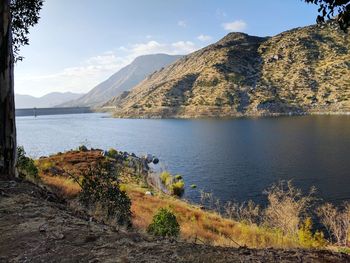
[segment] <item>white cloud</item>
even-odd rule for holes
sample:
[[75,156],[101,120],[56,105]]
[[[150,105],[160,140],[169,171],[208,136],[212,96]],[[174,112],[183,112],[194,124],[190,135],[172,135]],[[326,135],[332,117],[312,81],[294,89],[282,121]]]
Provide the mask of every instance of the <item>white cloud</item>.
[[153,40],[143,43],[139,43],[128,46],[122,46],[113,51],[105,52],[89,58],[77,65],[65,68],[58,72],[45,75],[26,74],[20,71],[16,72],[16,93],[29,94],[37,96],[41,96],[50,92],[57,91],[63,92],[68,91],[83,93],[90,90],[95,86],[106,79],[118,70],[132,62],[137,56],[149,54],[163,53],[175,55],[180,54],[188,54],[200,48],[190,41],[179,41],[171,43],[161,43]]
[[240,32],[244,31],[247,27],[247,25],[245,21],[241,20],[236,20],[236,21],[225,23],[222,24],[222,26],[225,30],[230,31],[236,32]]
[[151,41],[132,45],[128,51],[129,52],[129,56],[134,58],[137,56],[148,54],[163,53],[174,55],[177,54],[187,54],[192,52],[200,48],[196,46],[193,42],[189,41],[180,41],[172,43],[160,43],[154,40]]
[[179,20],[177,23],[177,25],[184,28],[188,26],[187,25],[186,21],[182,20]]
[[213,38],[211,36],[202,34],[198,36],[197,39],[203,42],[206,42],[211,40]]

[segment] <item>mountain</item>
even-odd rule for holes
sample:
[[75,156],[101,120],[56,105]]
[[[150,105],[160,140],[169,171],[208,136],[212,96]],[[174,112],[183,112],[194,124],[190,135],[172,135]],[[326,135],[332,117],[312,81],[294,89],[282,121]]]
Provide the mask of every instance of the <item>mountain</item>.
[[105,105],[116,107],[115,117],[142,117],[146,118],[169,117],[191,118],[200,117],[232,117],[252,115],[268,115],[298,113],[329,113],[350,112],[350,35],[341,31],[335,23],[331,22],[321,26],[316,25],[298,28],[284,32],[273,37],[256,37],[241,33],[230,33],[218,42],[186,56],[174,63],[150,76],[122,97],[116,97]]
[[80,94],[68,92],[63,93],[57,92],[53,92],[38,98],[33,96],[27,95],[15,94],[15,102],[16,108],[32,108],[36,107],[37,108],[47,108],[54,107],[65,102],[81,97],[84,94]]
[[132,63],[125,67],[120,70],[105,81],[101,83],[94,88],[89,92],[77,100],[71,101],[62,105],[63,106],[96,106],[109,100],[125,91],[129,91],[133,87],[143,80],[146,77],[150,74],[172,63],[183,56],[176,56],[164,54],[153,54],[151,55],[146,55],[137,57]]

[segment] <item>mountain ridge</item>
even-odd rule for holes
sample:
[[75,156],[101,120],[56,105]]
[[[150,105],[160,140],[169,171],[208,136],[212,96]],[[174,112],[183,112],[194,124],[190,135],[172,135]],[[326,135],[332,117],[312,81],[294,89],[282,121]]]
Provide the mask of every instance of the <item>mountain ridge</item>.
[[80,97],[84,95],[80,93],[66,92],[52,92],[40,97],[39,97],[23,94],[15,94],[15,104],[17,109],[26,108],[46,108],[55,107],[58,105],[73,99],[79,98]]
[[272,37],[256,37],[241,33],[230,33],[222,39],[215,43],[184,57],[167,67],[153,74],[136,86],[122,98],[118,97],[111,100],[105,105],[117,107],[114,114],[116,117],[147,118],[168,118],[228,117],[289,114],[350,112],[350,55],[349,51],[350,45],[349,35],[339,30],[334,21],[320,26],[316,25],[288,30]]
[[121,94],[121,93],[129,90],[140,82],[150,74],[172,63],[183,56],[179,55],[171,55],[159,53],[160,54],[143,55],[135,58],[132,62],[115,73],[106,80],[96,86],[85,95],[75,100],[65,103],[59,106],[87,106],[94,107],[107,101],[113,97]]

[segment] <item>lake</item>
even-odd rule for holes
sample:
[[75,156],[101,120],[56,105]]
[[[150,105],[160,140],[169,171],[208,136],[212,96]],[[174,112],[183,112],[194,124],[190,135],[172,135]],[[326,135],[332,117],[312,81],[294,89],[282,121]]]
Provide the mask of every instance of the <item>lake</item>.
[[[89,147],[108,149],[112,147],[124,151],[133,152],[139,155],[149,153],[153,154],[161,160],[159,167],[183,176],[186,184],[185,198],[195,202],[199,202],[199,190],[212,191],[214,195],[224,201],[233,200],[242,201],[250,199],[260,203],[264,202],[265,197],[262,193],[268,186],[281,179],[293,180],[294,184],[306,191],[310,186],[317,186],[318,195],[326,200],[338,203],[344,200],[350,200],[350,116],[307,116],[222,120],[128,119],[119,119],[109,118],[107,114],[94,113],[90,114],[62,115],[31,117],[17,117],[18,144],[23,145],[30,156],[37,158],[41,156],[71,149],[83,144]],[[197,189],[190,189],[190,184],[197,184]]]

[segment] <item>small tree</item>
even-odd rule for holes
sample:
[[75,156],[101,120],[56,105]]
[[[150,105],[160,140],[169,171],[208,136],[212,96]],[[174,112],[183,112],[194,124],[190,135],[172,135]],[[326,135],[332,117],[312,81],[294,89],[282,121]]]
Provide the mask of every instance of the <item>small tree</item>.
[[19,176],[24,177],[30,180],[37,180],[38,178],[38,170],[34,163],[34,160],[26,156],[26,153],[23,147],[22,146],[18,146],[20,147],[17,147],[17,168],[19,175]]
[[131,201],[125,192],[120,189],[118,179],[118,175],[114,165],[109,163],[98,163],[95,165],[90,167],[87,171],[82,173],[82,179],[81,184],[79,178],[74,178],[81,186],[82,190],[80,194],[80,201],[88,208],[99,206],[101,206],[104,211],[107,218],[114,220],[121,225],[131,226]]
[[178,223],[175,215],[169,210],[165,208],[162,208],[158,210],[158,211],[154,216],[152,222],[147,229],[148,233],[150,233],[157,236],[170,237],[176,237],[178,236],[180,231],[180,227]]

